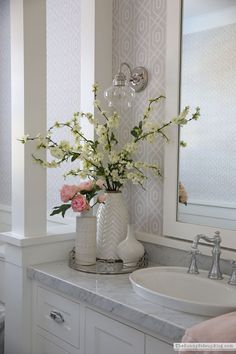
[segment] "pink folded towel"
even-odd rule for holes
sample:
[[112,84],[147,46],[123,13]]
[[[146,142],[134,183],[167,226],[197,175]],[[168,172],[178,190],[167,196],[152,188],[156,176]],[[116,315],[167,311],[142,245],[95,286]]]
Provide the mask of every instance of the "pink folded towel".
[[[198,324],[189,329],[186,330],[185,334],[182,339],[182,343],[236,343],[236,311],[231,313],[225,314],[205,321]],[[201,351],[196,352],[187,350],[189,351],[183,351],[179,353],[191,354],[195,353],[196,354],[226,354],[227,351]],[[234,351],[229,351],[227,353],[236,354],[236,350]]]

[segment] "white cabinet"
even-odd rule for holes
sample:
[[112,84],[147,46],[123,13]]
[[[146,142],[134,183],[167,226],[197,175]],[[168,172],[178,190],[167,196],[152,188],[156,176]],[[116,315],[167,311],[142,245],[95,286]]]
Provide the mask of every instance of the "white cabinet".
[[85,304],[57,293],[48,288],[43,287],[35,282],[33,289],[33,345],[32,354],[133,354],[174,354],[172,346],[158,339],[146,334],[140,329],[136,329],[127,324],[122,323],[118,320],[101,313],[96,309],[92,309]]
[[144,354],[144,349],[145,337],[144,333],[130,327],[108,317],[86,308],[86,313],[85,350],[85,354],[119,354],[123,353],[128,354]]
[[172,354],[177,353],[172,349],[174,348],[170,345],[155,338],[151,336],[147,335],[146,334],[146,339],[145,354]]

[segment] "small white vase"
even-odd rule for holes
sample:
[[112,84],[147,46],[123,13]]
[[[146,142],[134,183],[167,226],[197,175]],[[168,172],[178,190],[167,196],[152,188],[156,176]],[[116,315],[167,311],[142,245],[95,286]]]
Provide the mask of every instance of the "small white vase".
[[75,251],[75,259],[77,264],[82,265],[91,265],[96,263],[96,216],[88,215],[81,215],[76,217],[76,228]]
[[122,240],[124,240],[127,234],[128,216],[128,211],[123,199],[121,192],[108,192],[106,196],[106,200],[104,204],[100,204],[97,213],[97,258],[107,260],[118,260],[117,247]]
[[123,262],[125,266],[136,266],[141,257],[144,255],[144,247],[141,242],[137,241],[133,230],[133,226],[132,225],[128,225],[128,231],[126,239],[121,242],[118,246],[117,251],[120,258]]

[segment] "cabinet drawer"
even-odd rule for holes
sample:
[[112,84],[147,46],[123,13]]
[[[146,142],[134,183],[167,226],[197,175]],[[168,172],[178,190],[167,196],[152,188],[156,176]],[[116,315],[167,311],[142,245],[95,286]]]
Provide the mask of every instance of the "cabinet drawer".
[[37,334],[35,339],[34,346],[34,354],[73,354],[73,351],[68,351],[62,348],[61,348],[57,345],[49,340],[38,334]]
[[37,291],[37,301],[36,320],[36,324],[40,327],[79,349],[80,340],[79,336],[80,330],[79,320],[80,314],[79,304],[76,303],[54,293],[46,290],[38,286]]

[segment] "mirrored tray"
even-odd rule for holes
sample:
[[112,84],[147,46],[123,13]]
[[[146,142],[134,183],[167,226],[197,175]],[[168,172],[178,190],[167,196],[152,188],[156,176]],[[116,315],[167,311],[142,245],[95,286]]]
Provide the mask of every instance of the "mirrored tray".
[[75,250],[73,247],[73,249],[69,254],[69,267],[76,270],[83,272],[97,274],[108,274],[106,275],[124,274],[132,272],[137,269],[147,267],[147,261],[146,252],[144,255],[135,266],[125,266],[121,260],[115,261],[104,260],[100,260],[98,259],[94,265],[80,265],[76,263],[75,258]]

